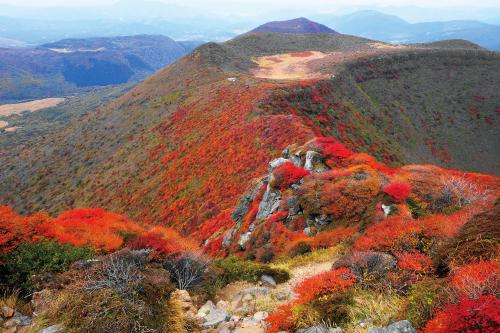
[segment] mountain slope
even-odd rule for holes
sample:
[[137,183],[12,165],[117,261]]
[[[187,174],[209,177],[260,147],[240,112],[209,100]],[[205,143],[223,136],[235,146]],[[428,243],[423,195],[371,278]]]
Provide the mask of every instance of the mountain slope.
[[275,21],[264,24],[252,30],[251,33],[259,33],[263,32],[268,33],[291,33],[296,34],[319,33],[336,33],[335,31],[328,27],[324,25],[314,22],[302,17],[290,20],[284,21]]
[[129,82],[136,82],[143,79],[157,70],[173,62],[191,50],[193,45],[182,45],[167,37],[141,35],[135,36],[108,38],[72,39],[44,45],[33,49],[0,49],[0,73],[3,77],[0,81],[0,102],[62,95],[78,91],[86,87],[119,84]]
[[[223,44],[206,44],[179,61],[156,74],[116,101],[65,130],[48,137],[15,158],[6,152],[0,160],[3,186],[0,191],[2,201],[21,211],[44,209],[54,212],[77,206],[101,206],[145,221],[171,225],[184,231],[231,207],[243,191],[242,184],[266,172],[265,162],[278,153],[291,142],[303,143],[314,136],[323,135],[337,138],[356,151],[369,152],[380,159],[394,165],[408,162],[433,163],[470,170],[498,173],[495,137],[498,90],[494,89],[495,75],[500,64],[498,54],[490,53],[461,42],[396,49],[369,40],[336,34],[301,35],[285,34],[249,34]],[[339,52],[348,58],[339,60],[334,55],[315,65],[318,71],[336,78],[304,82],[257,79],[249,72],[259,65],[251,59],[272,54],[297,51]],[[443,78],[453,78],[448,84]]]

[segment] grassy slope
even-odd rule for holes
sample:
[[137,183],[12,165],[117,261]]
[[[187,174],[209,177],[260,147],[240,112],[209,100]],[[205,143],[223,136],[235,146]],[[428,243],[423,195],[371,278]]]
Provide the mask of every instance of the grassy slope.
[[[17,159],[0,159],[1,170],[9,170],[0,177],[4,185],[0,190],[0,199],[20,211],[44,209],[54,213],[74,206],[101,206],[139,218],[177,225],[196,224],[219,211],[233,206],[244,189],[241,185],[266,171],[266,162],[291,142],[304,142],[318,130],[341,137],[335,119],[329,127],[318,123],[316,116],[308,108],[302,118],[288,117],[288,110],[263,108],[274,94],[286,96],[290,91],[314,89],[254,79],[241,72],[252,65],[248,58],[260,55],[311,49],[321,51],[362,49],[368,41],[350,36],[263,35],[247,35],[221,45],[207,44],[150,78],[130,92],[100,111],[89,115],[62,131],[48,137],[21,154]],[[360,137],[376,145],[374,153],[380,157],[387,157],[395,162],[407,160],[414,153],[406,145],[390,138],[382,127],[392,115],[381,115],[379,111],[393,111],[381,103],[376,79],[357,82],[350,74],[335,84],[334,99],[340,99],[341,122],[348,118],[359,123],[346,136],[354,145]],[[400,89],[403,95],[414,82],[413,72],[401,70],[400,76],[405,83],[384,79],[385,89]],[[439,75],[421,75],[417,73],[421,88],[438,79]],[[373,124],[363,123],[356,111],[364,113],[365,119],[372,115],[377,118]],[[417,60],[413,62],[423,71],[434,62]],[[467,84],[467,78],[459,76],[455,84]],[[485,61],[493,68],[498,68],[497,60]],[[240,77],[234,84],[225,79],[230,76]],[[311,104],[306,94],[302,102],[306,108]],[[393,125],[412,123],[400,121],[398,116]],[[485,63],[476,63],[468,68],[472,69]],[[465,153],[474,156],[476,148]],[[394,92],[398,102],[403,99]],[[416,132],[421,125],[417,124],[413,128]],[[442,57],[442,67],[448,61]],[[422,105],[416,105],[414,110],[420,110]],[[424,152],[423,159],[431,156]],[[490,100],[499,100],[493,95]],[[368,149],[360,144],[359,149]]]

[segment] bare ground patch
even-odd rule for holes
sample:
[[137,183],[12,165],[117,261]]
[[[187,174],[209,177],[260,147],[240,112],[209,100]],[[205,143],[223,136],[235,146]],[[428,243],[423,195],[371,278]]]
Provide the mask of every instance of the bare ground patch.
[[0,105],[0,116],[6,117],[11,115],[18,114],[25,111],[33,112],[41,110],[47,108],[56,106],[61,103],[66,99],[63,98],[49,98],[27,102],[14,104],[10,104]]

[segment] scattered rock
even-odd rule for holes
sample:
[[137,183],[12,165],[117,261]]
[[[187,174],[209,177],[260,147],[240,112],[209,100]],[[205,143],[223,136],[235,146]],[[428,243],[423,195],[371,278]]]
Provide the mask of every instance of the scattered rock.
[[338,327],[334,328],[328,327],[324,325],[320,325],[316,326],[310,327],[306,329],[297,330],[296,333],[342,333],[342,329]]
[[219,325],[221,323],[228,320],[229,318],[228,314],[225,310],[221,310],[215,309],[211,311],[210,312],[210,313],[204,317],[204,322],[202,326],[206,328],[214,327]]
[[275,280],[272,276],[268,275],[262,275],[260,279],[260,281],[264,284],[272,287],[276,287],[277,285],[276,281]]
[[1,315],[2,317],[7,319],[13,317],[15,313],[15,310],[5,305],[3,306],[2,306],[0,310],[1,310]]
[[314,219],[314,225],[319,228],[323,226],[327,225],[331,223],[331,220],[327,215],[323,214],[319,216],[316,216]]
[[253,315],[253,319],[257,321],[261,321],[265,320],[268,316],[268,313],[264,311],[258,311]]
[[209,313],[217,309],[213,302],[209,300],[199,309],[197,313],[197,317],[201,318],[205,318]]
[[417,332],[410,322],[408,320],[404,320],[392,324],[384,328],[370,328],[367,333],[417,333]]
[[292,217],[296,215],[300,212],[301,209],[298,201],[298,197],[296,196],[291,196],[287,198],[286,203],[288,210],[288,217]]
[[57,324],[46,328],[39,331],[37,332],[40,333],[56,333],[63,332],[64,328],[62,324]]

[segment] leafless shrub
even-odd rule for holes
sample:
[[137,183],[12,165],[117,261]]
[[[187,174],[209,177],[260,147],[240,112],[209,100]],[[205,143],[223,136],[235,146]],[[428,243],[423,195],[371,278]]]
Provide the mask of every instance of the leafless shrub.
[[111,254],[103,260],[100,265],[88,271],[86,275],[84,286],[84,290],[89,291],[93,291],[103,289],[111,289],[116,291],[121,295],[129,299],[133,299],[136,292],[144,279],[142,272],[147,254],[147,251],[124,251]]
[[205,273],[207,273],[210,262],[205,258],[199,254],[193,253],[186,253],[180,256],[170,256],[164,263],[164,268],[169,271],[172,282],[176,283],[179,289],[188,289],[193,288],[202,283]]
[[458,207],[463,207],[476,201],[480,199],[486,195],[488,192],[477,184],[467,179],[463,176],[457,176],[447,177],[442,179],[443,184],[442,197],[449,205],[449,206],[454,205]]

